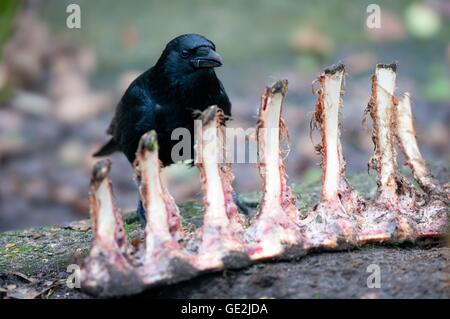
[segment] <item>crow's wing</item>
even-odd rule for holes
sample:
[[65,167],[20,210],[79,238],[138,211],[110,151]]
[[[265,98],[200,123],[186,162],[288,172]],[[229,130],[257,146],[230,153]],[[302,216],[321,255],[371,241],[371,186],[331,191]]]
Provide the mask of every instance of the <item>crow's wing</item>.
[[220,90],[218,106],[222,109],[225,115],[230,116],[231,116],[231,103],[225,90],[223,85],[220,80],[218,80],[219,84],[219,92]]
[[125,153],[130,162],[134,162],[135,154],[141,136],[145,133],[156,128],[156,119],[158,107],[157,103],[152,98],[147,90],[143,87],[139,85],[136,85],[123,97],[118,107],[115,117],[115,121],[112,130],[113,139],[115,140],[120,150]]
[[100,156],[107,155],[115,151],[122,151],[132,163],[135,157],[135,153],[141,136],[145,133],[155,128],[155,119],[158,106],[146,88],[141,75],[131,84],[124,94],[121,100],[117,106],[116,111],[107,132],[112,136],[111,140],[100,149],[95,155]]

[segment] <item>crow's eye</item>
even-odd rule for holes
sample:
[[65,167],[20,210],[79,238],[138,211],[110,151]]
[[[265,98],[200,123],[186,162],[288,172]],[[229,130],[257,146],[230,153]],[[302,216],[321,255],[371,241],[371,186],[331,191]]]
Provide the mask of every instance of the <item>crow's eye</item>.
[[189,54],[188,50],[182,50],[181,55],[180,53],[181,57],[186,58],[190,55]]

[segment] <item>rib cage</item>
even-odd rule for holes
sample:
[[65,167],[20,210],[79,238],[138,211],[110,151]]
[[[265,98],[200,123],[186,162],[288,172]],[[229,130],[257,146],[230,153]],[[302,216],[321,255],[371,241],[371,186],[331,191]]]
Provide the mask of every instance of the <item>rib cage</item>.
[[[394,94],[396,65],[377,65],[372,80],[372,95],[367,109],[373,120],[374,155],[369,166],[377,171],[377,197],[371,200],[364,200],[351,186],[345,176],[345,163],[340,135],[339,111],[343,106],[343,93],[345,65],[339,64],[325,70],[318,78],[317,104],[312,126],[320,128],[321,144],[317,147],[322,157],[323,173],[321,202],[303,219],[299,214],[285,173],[280,144],[287,133],[282,116],[282,104],[287,91],[287,80],[278,81],[264,90],[258,115],[257,132],[259,161],[258,166],[263,183],[263,197],[255,217],[246,224],[244,217],[239,214],[232,195],[233,176],[230,163],[215,160],[225,154],[225,142],[220,111],[213,105],[201,114],[202,127],[200,137],[195,144],[204,197],[204,225],[194,235],[183,232],[178,208],[160,178],[157,137],[155,131],[144,134],[138,147],[135,171],[141,181],[140,194],[146,210],[147,221],[144,244],[136,249],[130,248],[123,230],[123,223],[113,201],[112,186],[108,176],[111,164],[108,160],[97,163],[93,170],[90,189],[91,216],[93,223],[93,244],[82,270],[82,289],[97,296],[114,296],[135,294],[147,288],[193,278],[200,273],[228,268],[239,268],[262,260],[276,258],[297,258],[311,251],[352,248],[368,242],[372,243],[414,241],[421,238],[442,236],[446,233],[449,195],[432,177],[420,153],[416,139],[408,94],[399,102]],[[396,151],[397,141],[418,183],[424,192],[417,191],[397,170]]]

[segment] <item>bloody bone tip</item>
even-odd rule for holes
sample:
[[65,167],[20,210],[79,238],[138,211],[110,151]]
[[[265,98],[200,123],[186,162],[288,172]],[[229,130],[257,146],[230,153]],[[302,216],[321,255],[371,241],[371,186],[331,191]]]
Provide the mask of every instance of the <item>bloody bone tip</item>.
[[288,89],[288,80],[286,79],[282,79],[284,80],[279,80],[272,84],[269,88],[271,94],[275,94],[280,93],[284,96],[287,93]]
[[394,72],[398,71],[397,70],[397,63],[394,62],[390,64],[385,64],[381,63],[377,64],[376,67],[378,69],[390,69]]
[[209,107],[203,112],[202,113],[200,117],[201,120],[203,125],[206,125],[212,121],[216,118],[216,114],[218,110],[217,106],[215,105],[213,105]]
[[107,177],[110,171],[112,163],[110,159],[106,159],[104,160],[98,161],[94,166],[92,173],[92,181],[90,182],[100,182]]
[[157,134],[156,131],[152,130],[144,134],[141,138],[138,148],[140,152],[145,152],[143,151],[147,150],[151,152],[158,150],[159,146],[157,138]]
[[342,63],[338,63],[329,67],[324,70],[324,74],[329,75],[334,75],[335,73],[342,72],[345,70],[345,65]]

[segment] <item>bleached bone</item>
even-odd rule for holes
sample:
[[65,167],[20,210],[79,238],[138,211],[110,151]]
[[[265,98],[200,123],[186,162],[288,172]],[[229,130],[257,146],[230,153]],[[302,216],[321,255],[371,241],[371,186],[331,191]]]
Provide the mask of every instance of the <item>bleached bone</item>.
[[344,83],[345,68],[344,64],[337,64],[326,70],[316,79],[320,86],[317,96],[316,110],[310,128],[320,128],[321,134],[321,144],[317,145],[316,149],[322,156],[323,173],[322,178],[322,199],[314,211],[308,213],[307,218],[301,221],[302,231],[307,239],[308,248],[320,247],[331,249],[351,245],[355,242],[357,230],[356,214],[362,203],[358,195],[349,184],[345,176],[345,165],[340,138],[340,130],[339,117],[342,104],[342,95]]
[[297,222],[299,217],[299,213],[295,205],[296,201],[288,184],[281,153],[281,144],[283,137],[287,135],[287,130],[281,117],[283,101],[288,88],[288,80],[281,80],[266,88],[261,98],[257,128],[258,152],[259,161],[258,166],[263,182],[263,197],[256,216],[246,234],[246,238],[249,243],[249,248],[248,252],[252,260],[271,258],[292,254],[298,255],[299,251],[303,251],[303,242]]
[[[399,195],[405,195],[409,192],[410,197],[414,195],[411,191],[411,187],[398,172],[395,144],[396,128],[396,119],[395,115],[398,102],[394,94],[395,88],[397,64],[377,64],[375,73],[372,77],[372,95],[366,112],[370,113],[373,123],[373,140],[375,149],[374,154],[369,163],[369,166],[377,171],[378,175],[377,180],[378,187],[377,192],[377,201],[386,205],[396,206],[399,202]],[[402,205],[407,204],[403,201]]]
[[394,145],[394,109],[396,102],[394,94],[396,74],[396,65],[377,65],[375,74],[372,78],[372,97],[369,105],[369,109],[373,122],[373,136],[375,147],[375,152],[374,156],[370,161],[370,166],[378,171],[378,198],[382,201],[397,201],[397,185],[396,181],[397,175],[397,168],[396,155]]
[[94,166],[91,179],[89,196],[93,234],[93,240],[91,249],[89,255],[85,260],[81,275],[81,283],[84,290],[92,294],[100,296],[108,296],[130,294],[139,292],[143,287],[143,283],[132,266],[127,257],[127,250],[128,244],[126,236],[124,232],[123,222],[118,211],[115,206],[113,199],[111,182],[108,176],[110,169],[112,163],[108,160],[104,160],[99,162]]
[[195,266],[202,270],[223,268],[224,266],[233,267],[242,267],[250,262],[245,252],[242,221],[232,195],[233,190],[231,184],[234,178],[230,165],[226,161],[224,128],[221,124],[223,115],[221,110],[215,106],[211,106],[203,112],[200,118],[202,124],[195,144],[196,160],[200,172],[203,194],[204,214],[203,225],[199,231],[201,239],[199,244]]
[[196,272],[190,264],[191,257],[183,248],[181,244],[183,237],[183,232],[181,222],[181,217],[177,206],[161,180],[160,173],[160,163],[158,155],[158,147],[157,136],[155,131],[151,131],[141,137],[136,155],[135,168],[135,172],[140,181],[140,193],[146,215],[145,240],[145,250],[142,255],[142,265],[139,269],[141,275],[145,282],[152,283],[165,280],[169,282],[180,276],[190,276]]
[[327,69],[318,79],[321,86],[319,93],[319,98],[316,107],[315,119],[320,126],[321,130],[322,143],[321,152],[323,157],[322,198],[323,202],[333,207],[337,207],[340,200],[338,196],[341,173],[341,162],[339,146],[340,133],[339,126],[339,116],[341,104],[341,93],[343,85],[344,66],[341,64],[331,69]]
[[449,196],[439,184],[433,177],[430,172],[425,161],[422,156],[417,143],[416,134],[411,107],[410,94],[406,92],[398,104],[396,114],[396,120],[397,135],[406,163],[411,169],[415,179],[428,196],[418,207],[418,211],[408,211],[404,212],[409,218],[415,221],[415,229],[419,238],[428,237],[435,237],[446,233],[446,228],[448,221],[448,214],[450,210],[448,206]]
[[396,122],[397,134],[398,139],[407,164],[411,169],[414,175],[414,177],[422,188],[429,193],[443,193],[443,189],[435,179],[433,178],[419,149],[416,137],[416,131],[413,117],[411,109],[411,104],[410,95],[407,91],[400,100],[397,106],[396,116],[397,120]]
[[375,242],[412,240],[415,235],[414,222],[404,216],[402,212],[415,210],[418,199],[414,187],[403,177],[399,174],[397,165],[395,144],[396,128],[396,114],[397,98],[394,96],[397,64],[378,64],[372,77],[372,95],[366,111],[371,114],[373,129],[372,138],[375,148],[373,157],[369,160],[369,167],[377,171],[377,193],[375,201],[369,205],[362,214],[362,230],[359,236],[360,242]]

